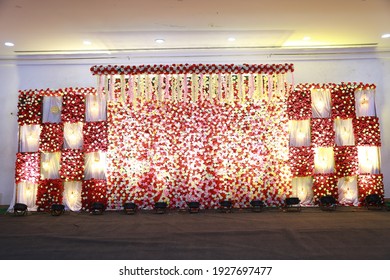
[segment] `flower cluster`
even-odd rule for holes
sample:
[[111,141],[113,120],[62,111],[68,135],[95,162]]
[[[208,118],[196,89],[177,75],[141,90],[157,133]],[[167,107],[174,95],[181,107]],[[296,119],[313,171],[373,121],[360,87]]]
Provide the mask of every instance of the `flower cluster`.
[[359,202],[364,204],[364,200],[367,195],[373,194],[377,194],[381,196],[383,199],[384,195],[383,174],[372,174],[370,175],[359,175],[358,178],[358,182]]
[[42,107],[42,103],[43,99],[41,95],[40,96],[38,92],[31,90],[27,91],[19,91],[18,112],[18,121],[19,125],[32,124],[41,124],[42,111],[41,113]]
[[177,74],[192,73],[199,74],[222,73],[263,73],[270,74],[277,73],[275,74],[293,72],[294,70],[293,64],[245,64],[241,65],[227,64],[173,64],[171,65],[141,65],[137,66],[111,65],[106,66],[100,65],[101,66],[96,65],[90,68],[93,75],[114,75],[123,74],[127,75],[150,74]]
[[234,104],[216,103],[207,101],[195,103],[175,102],[161,104],[154,102],[145,103],[136,110],[120,103],[110,103],[108,107],[109,131],[109,146],[107,155],[108,169],[108,203],[110,208],[117,208],[128,199],[138,202],[141,207],[150,208],[155,201],[165,200],[173,207],[184,207],[186,201],[197,200],[206,208],[218,207],[220,199],[231,199],[237,207],[247,207],[253,198],[263,199],[268,205],[274,205],[282,202],[283,196],[288,190],[290,175],[286,160],[288,152],[288,118],[282,101],[277,98],[270,104]]
[[104,204],[105,205],[107,205],[107,185],[105,180],[100,180],[93,179],[89,180],[86,180],[82,182],[82,191],[81,195],[82,199],[82,209],[88,211],[91,209],[93,203],[96,202],[100,202]]
[[337,199],[338,197],[338,190],[337,186],[338,180],[336,175],[334,174],[315,174],[313,178],[313,189],[314,197],[315,201],[317,201],[323,196],[330,195]]
[[78,150],[67,149],[62,151],[61,160],[60,177],[66,181],[73,181],[82,180],[84,177],[84,155],[82,151]]
[[318,147],[320,146],[325,147],[330,147],[334,146],[335,142],[335,133],[334,128],[333,119],[329,118],[320,118],[316,119],[311,119],[311,142],[313,146]]
[[353,119],[354,132],[356,145],[361,146],[381,146],[380,130],[379,125],[379,119],[376,117],[363,117],[359,118]]
[[312,114],[311,107],[311,97],[310,90],[295,90],[290,93],[287,102],[289,119],[294,120],[302,120],[311,118]]
[[339,117],[344,119],[348,118],[352,118],[356,117],[355,107],[354,88],[348,87],[339,87],[337,88],[332,90],[331,93],[332,102],[331,113],[333,117]]
[[352,176],[357,175],[359,170],[358,161],[358,154],[357,147],[355,146],[336,146],[334,148],[335,168],[338,176],[341,177]]
[[289,150],[289,163],[291,171],[291,173],[295,176],[309,176],[313,174],[314,166],[314,152],[312,147],[290,147]]
[[83,127],[83,149],[85,152],[106,151],[107,151],[108,141],[107,143],[108,135],[107,122],[103,121],[99,122],[86,122]]
[[39,184],[37,194],[37,201],[38,209],[43,211],[48,210],[50,210],[51,205],[54,204],[62,204],[63,194],[64,189],[62,180],[60,179],[44,179],[39,182]]
[[18,183],[26,181],[28,182],[35,183],[39,181],[40,177],[40,153],[17,153],[16,157],[15,176],[15,182]]
[[85,117],[85,109],[86,111],[85,98],[84,91],[82,92],[79,90],[70,88],[65,90],[66,94],[63,97],[62,110],[61,114],[61,118],[63,122],[71,122],[71,123],[84,121]]
[[63,134],[63,125],[61,122],[60,124],[54,123],[45,123],[40,126],[42,127],[39,142],[39,150],[42,152],[56,152],[61,150],[63,146],[64,139]]

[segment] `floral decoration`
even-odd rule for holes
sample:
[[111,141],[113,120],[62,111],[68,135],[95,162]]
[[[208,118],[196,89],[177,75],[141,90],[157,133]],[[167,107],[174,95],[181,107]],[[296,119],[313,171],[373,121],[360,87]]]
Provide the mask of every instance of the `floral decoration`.
[[290,120],[303,120],[311,118],[312,114],[311,107],[311,95],[310,90],[295,90],[290,93],[287,101],[288,111],[288,115]]
[[222,73],[265,73],[267,74],[293,72],[294,70],[293,64],[289,64],[245,64],[241,65],[227,64],[183,64],[161,65],[141,65],[137,66],[111,65],[106,66],[100,65],[91,66],[91,71],[93,75],[118,75],[123,74],[127,75],[148,74],[175,74],[192,73],[199,74]]
[[331,90],[332,105],[331,108],[333,117],[339,117],[344,119],[349,118],[354,118],[356,117],[354,93],[355,89],[353,87],[349,87],[343,84]]
[[358,158],[358,154],[357,147],[355,146],[336,146],[334,148],[335,168],[338,176],[340,177],[344,177],[357,175],[359,171]]
[[85,91],[81,89],[76,88],[76,89],[71,88],[67,88],[63,97],[63,101],[61,115],[61,120],[64,122],[71,122],[71,123],[84,121],[85,117],[85,112],[86,108],[85,101]]
[[63,130],[63,125],[61,122],[60,124],[54,123],[45,123],[41,124],[42,129],[41,130],[39,142],[39,150],[42,152],[56,152],[61,150],[63,146],[64,141]]
[[33,90],[27,91],[19,91],[18,112],[18,121],[19,125],[34,124],[40,124],[42,116],[42,104],[43,98],[38,92]]
[[108,137],[107,130],[107,123],[106,121],[102,121],[100,122],[88,122],[84,123],[83,130],[83,148],[84,152],[107,151],[108,142],[107,141]]
[[82,183],[82,191],[81,195],[82,199],[82,209],[87,211],[91,210],[92,204],[95,202],[100,202],[107,206],[107,185],[106,180],[100,180],[93,179],[89,180],[84,180]]
[[364,204],[364,200],[366,196],[372,194],[376,194],[380,195],[383,199],[384,195],[383,174],[371,174],[369,175],[359,175],[358,178],[358,187],[359,199],[359,203]]
[[322,146],[323,147],[331,147],[335,145],[335,135],[333,119],[329,118],[319,118],[315,119],[311,119],[311,142],[313,146],[318,147]]
[[338,187],[337,189],[338,180],[337,176],[334,174],[315,174],[313,177],[313,186],[314,200],[318,202],[321,197],[324,196],[329,195],[333,196],[337,201],[338,197]]
[[353,125],[354,129],[355,141],[357,146],[381,146],[381,139],[380,134],[379,119],[376,117],[362,117],[360,118],[353,119]]
[[84,177],[84,153],[79,150],[67,149],[62,151],[61,158],[60,176],[62,180],[69,181],[75,181],[82,180]]
[[290,147],[289,150],[289,163],[291,171],[291,172],[295,178],[296,177],[310,176],[313,174],[314,170],[314,152],[313,147]]
[[39,181],[40,177],[40,153],[17,153],[16,156],[15,177],[15,181],[16,183],[25,182],[37,183]]
[[37,203],[39,210],[45,211],[50,210],[52,204],[62,204],[63,194],[64,189],[62,180],[60,179],[44,179],[39,182],[39,184],[37,194]]

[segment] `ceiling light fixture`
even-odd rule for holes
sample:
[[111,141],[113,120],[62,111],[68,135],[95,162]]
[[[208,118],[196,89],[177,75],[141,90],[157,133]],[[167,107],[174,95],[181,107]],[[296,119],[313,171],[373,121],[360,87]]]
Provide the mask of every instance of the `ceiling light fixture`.
[[306,41],[312,40],[311,39],[311,37],[307,36],[303,37],[303,40]]
[[237,39],[233,37],[229,37],[228,40],[228,41],[232,42],[236,40]]
[[388,34],[384,34],[380,37],[383,38],[390,38],[390,33],[386,33]]
[[84,40],[83,43],[85,45],[91,45],[92,43],[92,42],[88,40]]
[[14,43],[10,42],[5,42],[4,45],[8,47],[13,47],[14,45]]
[[161,44],[165,42],[165,40],[163,39],[155,39],[155,42],[159,44]]

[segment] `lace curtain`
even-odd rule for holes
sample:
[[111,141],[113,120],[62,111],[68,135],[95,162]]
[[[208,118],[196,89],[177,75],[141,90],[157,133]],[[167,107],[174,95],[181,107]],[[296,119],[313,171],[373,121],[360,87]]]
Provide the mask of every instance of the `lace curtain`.
[[379,147],[373,146],[360,146],[359,145],[358,150],[359,171],[360,173],[379,174],[380,172],[380,152]]
[[38,152],[39,148],[39,139],[41,131],[41,129],[40,125],[24,125],[20,127],[20,134],[19,151],[22,152]]
[[292,195],[299,198],[301,202],[302,205],[311,205],[313,200],[313,196],[314,196],[312,188],[313,182],[313,178],[309,176],[307,177],[298,177],[292,178]]
[[88,122],[101,121],[105,121],[106,119],[106,99],[104,95],[86,95],[86,121]]
[[45,123],[59,123],[61,120],[62,99],[62,97],[50,96],[44,96],[43,101],[43,107],[42,122]]
[[56,152],[52,153],[42,153],[41,156],[41,179],[56,179],[60,178],[59,173],[60,162],[61,154],[60,152]]
[[290,138],[290,146],[310,146],[311,142],[311,136],[310,121],[309,119],[307,120],[290,120],[289,124]]
[[72,211],[80,211],[82,206],[81,197],[82,186],[82,182],[80,181],[69,181],[64,183],[63,203],[66,207],[66,208]]
[[85,177],[86,180],[91,179],[106,179],[106,154],[103,152],[93,152],[91,153],[86,153],[85,156],[85,169],[84,173]]
[[38,185],[39,184],[27,182],[21,182],[17,184],[16,189],[16,202],[18,203],[22,203],[27,205],[29,211],[34,211],[37,209],[36,200]]
[[311,91],[312,113],[312,117],[315,118],[329,118],[331,115],[331,95],[329,89],[312,89]]
[[82,122],[79,122],[75,123],[64,123],[64,148],[67,149],[81,149],[83,144],[83,124]]
[[324,174],[333,173],[335,164],[333,147],[316,147],[315,150],[314,160],[315,168],[315,173],[318,174]]
[[334,121],[335,137],[337,147],[338,146],[351,146],[355,145],[355,139],[354,135],[352,119],[344,119],[336,118]]
[[357,177],[355,176],[351,176],[349,177],[345,177],[339,178],[338,183],[338,200],[340,204],[345,205],[351,205],[358,206],[359,203],[358,198]]
[[376,116],[375,103],[375,89],[369,89],[365,90],[356,90],[355,93],[355,101],[356,115],[357,117],[368,116]]

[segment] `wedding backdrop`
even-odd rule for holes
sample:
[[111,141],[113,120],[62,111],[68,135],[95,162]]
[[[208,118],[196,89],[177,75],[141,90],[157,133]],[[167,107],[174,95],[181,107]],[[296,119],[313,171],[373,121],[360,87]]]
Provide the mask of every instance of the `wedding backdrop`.
[[199,201],[202,208],[218,208],[220,200],[231,200],[235,207],[246,208],[252,199],[260,199],[268,206],[280,206],[286,197],[299,197],[303,205],[314,206],[322,195],[333,195],[341,205],[360,205],[368,194],[376,193],[383,197],[383,176],[380,170],[380,131],[375,109],[375,85],[359,83],[324,84],[305,84],[293,85],[293,64],[239,65],[181,65],[93,66],[90,71],[97,77],[97,88],[73,88],[20,91],[18,108],[19,142],[15,171],[16,201],[27,204],[30,210],[48,210],[53,203],[62,203],[72,211],[89,210],[93,202],[103,202],[110,210],[120,209],[125,202],[135,202],[140,208],[151,209],[156,201],[166,201],[170,208],[185,208],[188,201]]

